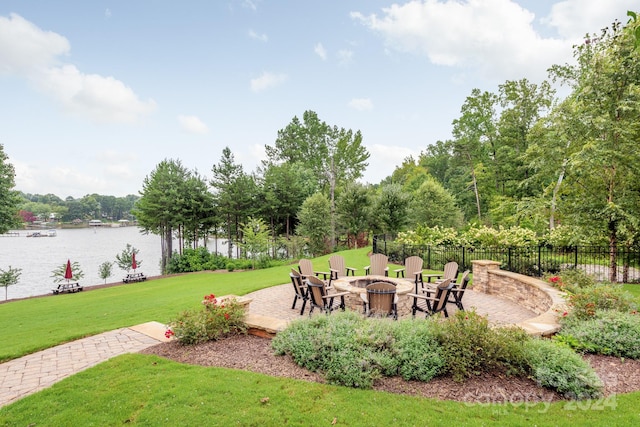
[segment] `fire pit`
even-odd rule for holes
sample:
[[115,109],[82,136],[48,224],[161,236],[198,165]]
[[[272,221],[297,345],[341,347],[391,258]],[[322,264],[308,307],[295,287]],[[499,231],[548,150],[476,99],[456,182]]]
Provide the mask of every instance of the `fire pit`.
[[354,311],[363,311],[363,302],[361,295],[366,293],[366,286],[371,283],[380,282],[390,283],[396,286],[396,292],[398,296],[398,303],[397,305],[399,317],[405,317],[411,315],[411,311],[412,299],[406,296],[407,293],[415,291],[415,283],[411,280],[400,278],[392,278],[384,276],[379,276],[372,275],[368,276],[358,276],[344,277],[331,281],[337,292],[351,292],[345,298],[345,303],[348,308]]

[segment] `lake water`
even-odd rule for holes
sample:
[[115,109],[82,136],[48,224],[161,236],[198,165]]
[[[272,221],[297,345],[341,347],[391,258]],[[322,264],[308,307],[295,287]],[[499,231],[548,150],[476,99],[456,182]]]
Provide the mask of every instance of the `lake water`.
[[[136,270],[148,276],[156,276],[160,274],[160,262],[161,256],[160,237],[152,234],[145,235],[136,227],[97,227],[77,229],[56,229],[57,237],[26,237],[29,232],[25,230],[18,230],[19,237],[0,237],[0,269],[6,270],[10,267],[22,269],[18,284],[8,287],[8,299],[20,298],[38,295],[49,294],[56,285],[51,276],[53,271],[70,260],[78,263],[85,276],[78,282],[84,287],[103,284],[104,280],[99,277],[99,266],[106,261],[115,263],[116,257],[130,244],[139,250],[135,260],[142,265]],[[107,283],[120,282],[127,272],[122,270],[114,264],[111,277],[107,278]],[[4,288],[0,286],[0,300],[4,300]],[[225,247],[219,243],[218,251],[224,253]],[[47,230],[41,230],[44,235]],[[175,242],[173,248],[178,248]]]

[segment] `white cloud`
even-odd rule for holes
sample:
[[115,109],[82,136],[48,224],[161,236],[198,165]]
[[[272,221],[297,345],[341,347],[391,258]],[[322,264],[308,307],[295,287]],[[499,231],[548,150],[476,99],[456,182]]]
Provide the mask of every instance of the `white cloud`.
[[485,76],[504,79],[528,77],[533,79],[546,78],[546,68],[553,63],[564,63],[571,52],[571,44],[559,39],[543,38],[536,33],[531,25],[535,15],[511,0],[489,0],[443,1],[431,0],[421,1],[413,0],[401,5],[396,4],[384,9],[382,18],[375,15],[365,16],[357,12],[352,12],[351,16],[384,37],[386,46],[395,51],[426,55],[435,64],[455,67],[479,69]]
[[54,98],[68,111],[84,115],[97,122],[122,122],[131,123],[139,121],[141,117],[156,109],[154,100],[141,101],[131,88],[115,78],[83,73],[71,64],[59,64],[58,57],[69,54],[70,46],[66,38],[55,33],[42,30],[30,22],[15,14],[11,14],[9,19],[0,16],[0,71],[27,77],[36,87]]
[[323,43],[317,43],[314,48],[314,52],[323,60],[326,60],[327,58],[327,54],[326,50],[322,44]]
[[254,79],[251,79],[250,84],[251,90],[255,92],[259,92],[270,88],[275,87],[283,83],[287,80],[286,74],[275,74],[267,72],[263,72],[261,76]]
[[372,110],[373,108],[373,103],[371,99],[367,98],[354,98],[350,100],[348,104],[350,108],[360,111]]
[[65,65],[61,67],[52,67],[42,72],[37,79],[36,83],[44,91],[52,95],[70,112],[86,115],[96,122],[112,122],[135,123],[143,116],[153,111],[156,106],[154,100],[141,101],[132,89],[119,80],[112,77],[106,77],[95,74],[83,74],[73,65]]
[[396,166],[400,165],[407,157],[412,156],[416,160],[420,153],[405,147],[377,144],[370,146],[366,146],[371,156],[368,160],[369,165],[364,173],[363,181],[370,183],[377,183],[386,177],[392,174]]
[[112,14],[109,8],[108,7],[105,11],[105,18],[107,18],[107,19],[111,18]]
[[248,34],[250,38],[263,42],[267,42],[268,40],[268,36],[265,34],[259,34],[252,30],[249,30]]
[[68,40],[64,37],[52,32],[44,31],[20,16],[15,14],[10,14],[9,19],[0,15],[0,72],[15,74],[30,74],[35,70],[55,64],[58,56],[68,55],[70,48]]
[[197,116],[193,116],[179,115],[178,120],[180,124],[183,129],[190,133],[199,134],[206,134],[209,130],[206,124],[201,121]]
[[626,15],[626,10],[637,10],[638,7],[637,0],[611,0],[605,1],[597,0],[584,1],[586,0],[567,0],[558,2],[552,6],[551,12],[549,16],[542,19],[541,22],[555,28],[560,36],[570,40],[579,39],[588,34],[598,33],[601,28],[612,23],[616,19],[623,19]]

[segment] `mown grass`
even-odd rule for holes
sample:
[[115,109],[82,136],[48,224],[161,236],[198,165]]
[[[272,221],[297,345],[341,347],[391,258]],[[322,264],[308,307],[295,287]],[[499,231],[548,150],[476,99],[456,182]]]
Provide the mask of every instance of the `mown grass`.
[[[289,269],[298,265],[297,264],[244,272],[225,273],[203,272],[170,277],[131,284],[71,294],[63,294],[40,298],[27,299],[0,304],[0,324],[3,328],[0,350],[0,362],[15,358],[65,342],[110,330],[152,321],[167,322],[181,311],[198,306],[204,295],[213,293],[219,296],[229,294],[242,295],[263,288],[289,282]],[[342,252],[348,265],[361,269],[370,263],[367,254],[371,248],[363,248],[353,251]],[[328,271],[328,255],[313,260],[315,269]]]
[[[325,385],[272,377],[236,370],[183,365],[153,356],[136,354],[121,356],[75,375],[49,388],[0,409],[0,425],[12,426],[141,425],[253,425],[257,426],[310,425],[336,425],[368,426],[391,425],[465,425],[562,426],[637,425],[640,421],[640,393],[630,393],[599,401],[543,403],[527,401],[525,396],[513,396],[514,401],[525,398],[525,403],[498,404],[488,401],[484,404],[466,404]],[[5,360],[83,336],[154,320],[165,322],[184,309],[197,306],[204,294],[242,294],[272,285],[287,283],[290,265],[266,270],[228,274],[202,273],[175,277],[69,295],[62,295],[0,304],[0,322],[3,326],[0,358]],[[349,266],[360,268],[368,264],[367,248],[343,253]],[[313,259],[316,269],[325,270],[328,257]]]
[[435,426],[463,425],[468,426],[504,425],[515,426],[569,426],[636,425],[640,419],[637,408],[639,393],[616,396],[612,399],[596,401],[544,403],[536,402],[505,404],[468,404],[304,382],[227,369],[183,365],[154,356],[123,355],[76,375],[0,410],[0,426],[74,426],[78,425],[95,426],[126,425],[155,426],[163,425],[180,426],[273,426],[290,425],[313,426],[377,426],[389,425],[408,426],[424,425]]

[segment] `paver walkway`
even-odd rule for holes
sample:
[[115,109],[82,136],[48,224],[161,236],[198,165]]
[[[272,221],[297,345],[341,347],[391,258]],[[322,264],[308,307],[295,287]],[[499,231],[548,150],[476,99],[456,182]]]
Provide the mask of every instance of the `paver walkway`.
[[[149,322],[138,326],[107,332],[54,347],[7,362],[0,365],[0,408],[30,394],[46,388],[63,379],[121,354],[137,352],[166,340],[164,336],[165,326],[157,322]],[[299,313],[300,305],[299,301],[296,309],[291,309],[294,294],[291,283],[257,291],[247,295],[252,301],[250,305],[250,313],[285,320],[304,318]],[[490,321],[497,324],[516,323],[534,317],[534,313],[512,302],[468,289],[465,293],[464,302],[466,309],[475,308],[476,312],[482,315],[487,315]],[[457,309],[451,304],[451,312]]]
[[63,379],[121,354],[137,352],[161,342],[162,338],[157,335],[161,329],[163,334],[165,328],[154,322],[136,327],[118,329],[68,343],[60,345],[0,364],[0,408],[23,397],[48,387]]

